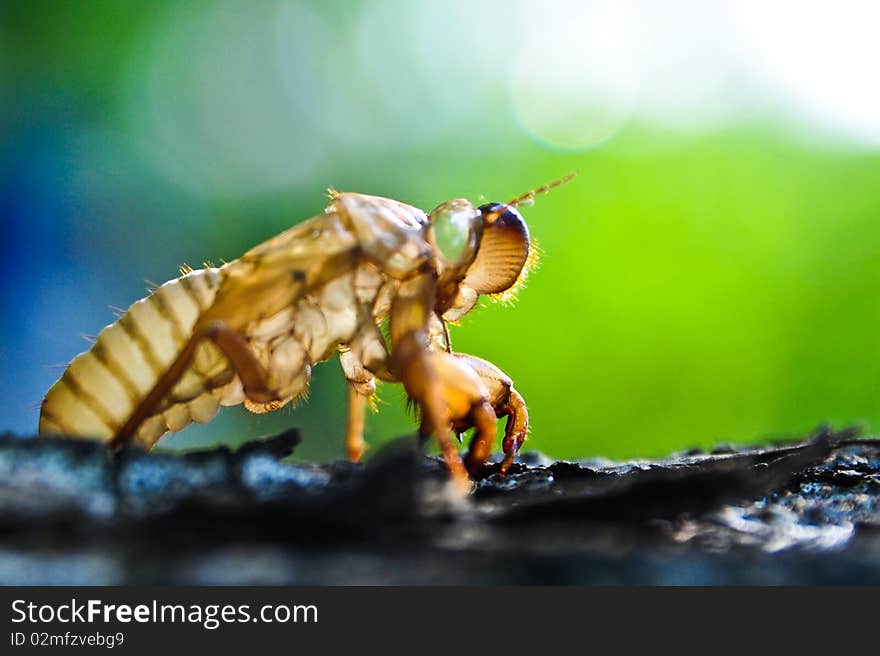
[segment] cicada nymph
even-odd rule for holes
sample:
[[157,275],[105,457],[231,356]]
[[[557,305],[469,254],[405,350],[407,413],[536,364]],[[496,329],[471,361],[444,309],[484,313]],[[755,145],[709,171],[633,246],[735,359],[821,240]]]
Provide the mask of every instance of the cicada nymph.
[[[347,452],[354,461],[362,456],[365,405],[376,389],[376,379],[402,383],[410,400],[420,409],[422,435],[435,435],[453,478],[461,482],[481,468],[491,453],[497,418],[506,417],[502,470],[507,470],[527,435],[528,417],[525,403],[507,375],[494,365],[475,356],[454,352],[446,326],[474,308],[481,294],[503,294],[521,281],[533,253],[529,231],[517,207],[568,177],[504,203],[491,203],[476,207],[463,198],[447,201],[428,213],[396,200],[359,194],[333,192],[325,213],[299,224],[220,267],[187,271],[133,304],[117,321],[102,330],[90,350],[77,356],[47,394],[41,406],[39,433],[98,438],[114,449],[134,441],[149,449],[166,433],[211,420],[220,407],[241,404],[258,413],[279,409],[306,391],[313,366],[338,352],[348,389]],[[476,429],[464,463],[451,434]],[[387,323],[387,336],[379,327]]]

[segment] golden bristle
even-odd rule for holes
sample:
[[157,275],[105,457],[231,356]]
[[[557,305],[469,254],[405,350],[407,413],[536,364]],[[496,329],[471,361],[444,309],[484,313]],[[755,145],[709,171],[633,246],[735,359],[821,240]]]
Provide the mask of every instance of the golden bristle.
[[512,304],[515,300],[520,290],[526,286],[526,280],[528,276],[538,265],[542,254],[542,250],[536,241],[537,240],[531,239],[529,251],[526,261],[513,285],[505,291],[493,294],[486,294],[492,301],[499,302],[503,304]]

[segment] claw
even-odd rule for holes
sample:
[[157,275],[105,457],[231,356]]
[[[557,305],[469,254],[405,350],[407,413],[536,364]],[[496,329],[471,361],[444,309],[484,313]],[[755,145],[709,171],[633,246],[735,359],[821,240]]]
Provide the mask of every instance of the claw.
[[500,474],[507,474],[510,467],[514,463],[516,455],[516,451],[512,451],[506,454],[501,464],[500,469]]

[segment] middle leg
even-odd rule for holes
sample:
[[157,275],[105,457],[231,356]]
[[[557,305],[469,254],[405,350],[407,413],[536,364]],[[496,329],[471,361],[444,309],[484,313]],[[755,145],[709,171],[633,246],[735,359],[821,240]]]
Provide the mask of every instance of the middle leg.
[[340,354],[340,361],[347,383],[347,422],[345,444],[349,460],[353,462],[360,462],[366,447],[363,436],[367,401],[375,394],[376,386],[375,379],[371,372],[366,369],[353,352],[349,350],[342,350]]

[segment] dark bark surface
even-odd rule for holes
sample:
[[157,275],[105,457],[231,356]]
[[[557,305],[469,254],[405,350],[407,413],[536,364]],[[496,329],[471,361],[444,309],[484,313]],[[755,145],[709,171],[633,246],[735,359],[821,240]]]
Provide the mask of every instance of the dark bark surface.
[[614,464],[595,462],[552,462],[536,454],[526,454],[507,477],[497,474],[497,465],[488,466],[468,501],[456,501],[449,493],[442,464],[421,454],[409,438],[390,444],[368,464],[296,465],[284,461],[300,440],[296,430],[232,450],[221,448],[175,456],[126,451],[112,461],[101,444],[73,440],[0,437],[0,583],[47,584],[89,583],[260,584],[488,584],[492,583],[665,584],[880,584],[880,441],[822,430],[802,444],[680,455],[657,461]]

